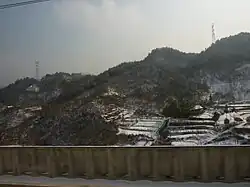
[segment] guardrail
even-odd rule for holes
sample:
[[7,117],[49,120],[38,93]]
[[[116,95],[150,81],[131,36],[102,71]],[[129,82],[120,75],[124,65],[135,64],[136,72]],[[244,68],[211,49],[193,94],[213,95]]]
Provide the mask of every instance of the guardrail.
[[192,146],[181,147],[163,146],[141,147],[117,147],[95,146],[97,147],[85,146],[72,147],[66,146],[50,146],[46,147],[34,146],[28,146],[14,147],[2,146],[0,149],[0,174],[24,175],[57,177],[61,176],[70,177],[95,178],[112,179],[138,180],[142,179],[151,180],[192,181],[209,182],[217,181],[226,182],[234,182],[245,181],[250,178],[250,146]]

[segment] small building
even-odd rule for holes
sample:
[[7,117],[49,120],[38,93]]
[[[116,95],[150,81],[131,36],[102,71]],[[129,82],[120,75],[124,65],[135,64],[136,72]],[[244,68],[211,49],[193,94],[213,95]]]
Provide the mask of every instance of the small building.
[[191,110],[191,112],[194,114],[200,114],[204,112],[204,108],[202,106],[198,105],[194,106]]
[[31,92],[36,92],[36,93],[40,91],[38,90],[40,90],[38,86],[34,84],[35,85],[30,85],[26,90],[26,91]]

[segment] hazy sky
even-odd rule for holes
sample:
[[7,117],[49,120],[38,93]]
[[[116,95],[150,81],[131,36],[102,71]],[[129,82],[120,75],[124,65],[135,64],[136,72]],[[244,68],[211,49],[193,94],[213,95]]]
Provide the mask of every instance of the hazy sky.
[[[98,73],[118,64],[125,61],[131,61],[143,59],[153,48],[168,46],[173,47],[186,52],[199,52],[211,44],[211,23],[215,22],[216,34],[217,38],[239,33],[243,31],[247,32],[250,31],[250,0],[51,0],[53,1],[21,7],[0,10],[0,85],[8,83],[13,81],[17,78],[28,76],[35,77],[35,60],[40,60],[40,75],[61,71],[68,72],[83,72]],[[23,1],[25,0],[0,0],[0,4]]]

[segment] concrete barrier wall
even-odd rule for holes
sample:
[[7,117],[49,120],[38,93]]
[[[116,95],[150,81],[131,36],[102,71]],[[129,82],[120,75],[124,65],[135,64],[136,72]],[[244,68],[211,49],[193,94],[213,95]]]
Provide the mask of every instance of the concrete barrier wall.
[[35,176],[41,176],[58,177],[60,176],[71,177],[114,179],[139,180],[141,179],[152,180],[192,181],[198,181],[209,182],[213,181],[234,182],[244,181],[250,179],[250,146],[210,146],[206,147],[0,147],[0,175],[12,174],[15,175],[21,175],[25,174]]

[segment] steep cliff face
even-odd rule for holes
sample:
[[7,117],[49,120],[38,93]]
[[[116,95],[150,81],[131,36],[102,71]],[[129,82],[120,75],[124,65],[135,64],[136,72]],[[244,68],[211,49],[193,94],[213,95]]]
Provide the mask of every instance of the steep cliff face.
[[250,74],[250,70],[249,65],[250,61],[248,62],[243,62],[247,64],[240,65],[234,69],[235,70],[230,73],[228,73],[226,79],[225,76],[227,75],[222,75],[224,74],[219,72],[211,73],[206,73],[203,77],[204,80],[208,85],[213,93],[220,93],[226,95],[230,94],[231,95],[232,95],[235,100],[250,100],[250,78],[249,80]]
[[244,64],[238,68],[236,68],[234,73],[230,74],[227,80],[221,79],[215,75],[213,74],[208,74],[204,76],[204,80],[206,81],[210,88],[212,92],[216,93],[220,93],[225,95],[230,94],[234,97],[235,100],[250,100],[250,78],[249,80],[250,74],[250,69],[248,66],[248,64]]

